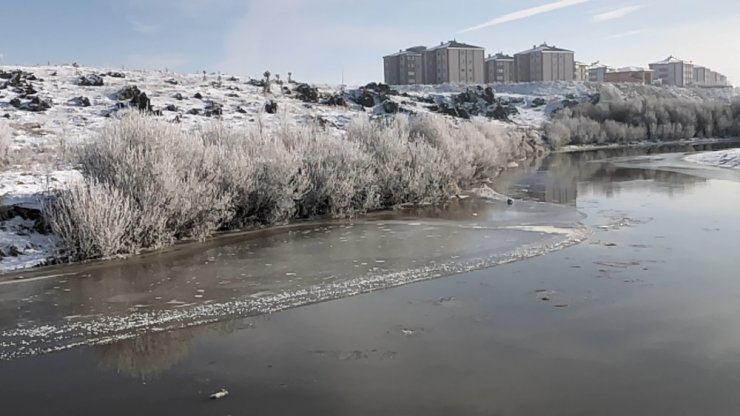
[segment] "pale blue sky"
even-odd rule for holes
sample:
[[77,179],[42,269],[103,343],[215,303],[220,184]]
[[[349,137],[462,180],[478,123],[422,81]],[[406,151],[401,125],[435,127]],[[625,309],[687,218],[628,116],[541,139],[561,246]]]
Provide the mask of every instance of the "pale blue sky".
[[451,38],[485,47],[488,52],[514,53],[546,41],[557,46],[575,50],[577,61],[592,62],[598,60],[611,66],[643,66],[671,55],[707,66],[724,73],[740,84],[740,0],[734,0],[410,0],[115,0],[35,0],[31,1],[4,1],[0,8],[0,54],[2,64],[66,63],[75,61],[86,65],[190,71],[226,71],[241,74],[259,75],[266,69],[282,74],[292,71],[295,78],[308,81],[338,83],[344,72],[347,83],[360,83],[382,79],[382,56],[412,45],[434,45]]

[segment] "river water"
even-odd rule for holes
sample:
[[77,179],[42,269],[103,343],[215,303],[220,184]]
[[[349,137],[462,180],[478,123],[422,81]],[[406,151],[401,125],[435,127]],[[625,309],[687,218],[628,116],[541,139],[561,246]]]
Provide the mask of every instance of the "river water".
[[[696,166],[683,161],[684,152],[709,149],[682,146],[556,154],[506,173],[495,185],[498,191],[516,198],[514,205],[472,197],[452,202],[449,206],[380,213],[353,221],[310,222],[268,231],[223,237],[204,245],[182,245],[168,251],[115,262],[52,268],[4,276],[0,282],[0,405],[6,414],[424,414],[538,414],[575,415],[736,414],[740,376],[740,294],[738,237],[740,233],[740,172]],[[232,393],[216,403],[206,397],[221,386]]]

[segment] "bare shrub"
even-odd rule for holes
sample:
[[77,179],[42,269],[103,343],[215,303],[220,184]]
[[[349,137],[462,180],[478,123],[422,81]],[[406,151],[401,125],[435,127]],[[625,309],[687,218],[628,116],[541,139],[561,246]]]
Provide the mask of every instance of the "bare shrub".
[[134,236],[137,215],[134,202],[122,192],[113,186],[99,183],[93,179],[85,179],[84,183],[75,184],[59,195],[44,207],[44,213],[53,233],[60,239],[63,255],[72,260],[109,257],[119,254],[131,253],[137,248]]
[[79,152],[78,161],[85,176],[119,190],[133,201],[138,213],[134,239],[140,247],[161,247],[183,238],[205,238],[229,216],[230,195],[223,193],[215,181],[216,175],[209,167],[217,157],[210,149],[202,145],[201,138],[184,133],[175,127],[135,113],[131,113],[108,125],[97,139],[82,146]]
[[[504,130],[481,121],[454,126],[440,116],[417,118],[402,116],[380,121],[363,120],[354,123],[343,133],[314,126],[291,126],[286,123],[276,130],[267,131],[260,126],[249,128],[229,128],[222,124],[213,124],[193,132],[183,132],[180,128],[137,113],[130,113],[110,123],[97,139],[83,144],[77,154],[77,161],[86,179],[82,185],[60,195],[46,210],[52,229],[61,239],[72,259],[96,258],[135,252],[142,248],[162,247],[181,239],[203,239],[220,230],[265,226],[295,219],[319,216],[347,217],[404,203],[439,203],[475,181],[498,173],[509,160],[534,152],[532,137],[520,132]],[[119,207],[109,219],[101,217],[107,206]]]
[[6,121],[0,121],[0,167],[6,166],[9,162],[9,155],[11,139],[11,130]]

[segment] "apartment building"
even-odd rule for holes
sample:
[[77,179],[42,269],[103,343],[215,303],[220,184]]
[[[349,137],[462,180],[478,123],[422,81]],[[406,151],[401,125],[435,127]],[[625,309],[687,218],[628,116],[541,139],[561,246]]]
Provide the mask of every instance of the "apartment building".
[[406,50],[400,50],[399,52],[389,55],[383,57],[384,61],[384,73],[385,83],[389,85],[403,85],[420,84],[424,83],[423,74],[423,54],[420,52],[426,49],[425,47],[414,47]]
[[544,43],[539,46],[535,46],[531,49],[515,54],[514,58],[515,63],[516,81],[521,82],[548,81],[573,81],[574,77],[575,60],[573,51],[562,49]]
[[653,71],[648,69],[637,67],[626,67],[623,68],[607,71],[604,76],[604,81],[612,83],[628,83],[651,84],[653,79]]
[[588,73],[588,80],[591,82],[606,82],[606,74],[614,69],[604,65],[597,61],[593,63],[589,66]]
[[664,60],[650,64],[650,69],[654,71],[654,79],[659,81],[664,85],[670,85],[682,87],[690,85],[694,83],[694,67],[693,63],[670,56]]
[[576,61],[574,64],[574,81],[589,81],[589,65],[585,63]]
[[693,81],[695,85],[704,86],[727,86],[727,80],[725,76],[717,72],[705,67],[696,65],[694,67],[694,76]]
[[422,54],[424,63],[426,78],[425,82],[431,84],[454,83],[462,83],[481,84],[485,83],[485,48],[457,42],[453,40],[428,49]]
[[504,83],[515,82],[515,71],[514,58],[500,52],[493,56],[489,55],[485,62],[485,83]]

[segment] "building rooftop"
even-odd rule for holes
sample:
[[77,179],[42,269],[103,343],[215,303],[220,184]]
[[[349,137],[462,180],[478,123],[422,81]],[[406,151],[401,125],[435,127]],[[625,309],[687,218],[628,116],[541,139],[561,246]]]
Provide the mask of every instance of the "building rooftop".
[[671,55],[672,56],[670,56],[664,60],[652,63],[655,64],[666,64],[677,63],[681,63],[688,62],[675,57]]
[[449,48],[470,49],[484,49],[483,47],[471,45],[459,42],[452,40],[445,43],[443,41],[439,46],[432,47],[427,50],[432,50]]
[[504,54],[500,52],[492,56],[490,54],[486,59],[486,61],[493,60],[511,60],[515,59],[512,56]]
[[556,47],[555,45],[551,46],[546,43],[544,43],[539,46],[534,45],[532,49],[520,52],[517,54],[525,54],[535,52],[568,52],[573,53],[573,51]]
[[401,50],[398,52],[384,56],[384,58],[390,57],[403,56],[401,55],[417,56],[421,56],[421,53],[414,51],[415,48],[410,48],[406,50]]
[[608,70],[612,68],[607,65],[603,64],[599,61],[597,61],[589,65],[589,70],[594,69],[606,68]]

